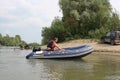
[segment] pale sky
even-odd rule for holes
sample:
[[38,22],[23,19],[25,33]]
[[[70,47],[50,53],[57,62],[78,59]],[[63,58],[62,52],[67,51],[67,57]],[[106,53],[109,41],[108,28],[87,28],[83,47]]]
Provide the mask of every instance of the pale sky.
[[[49,27],[54,18],[55,17],[57,16],[62,17],[62,13],[59,7],[58,2],[60,0],[0,0],[0,34],[1,32],[3,36],[4,35],[9,34],[11,36],[20,35],[22,39],[28,43],[35,42],[36,42],[40,43],[42,38],[41,37],[41,33],[42,27]],[[120,13],[120,0],[110,0],[110,2],[115,9]]]

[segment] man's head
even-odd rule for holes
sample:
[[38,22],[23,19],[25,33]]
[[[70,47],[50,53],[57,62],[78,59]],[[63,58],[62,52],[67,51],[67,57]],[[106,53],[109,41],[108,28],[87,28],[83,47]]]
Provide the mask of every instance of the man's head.
[[55,42],[58,42],[58,38],[56,36],[54,39]]

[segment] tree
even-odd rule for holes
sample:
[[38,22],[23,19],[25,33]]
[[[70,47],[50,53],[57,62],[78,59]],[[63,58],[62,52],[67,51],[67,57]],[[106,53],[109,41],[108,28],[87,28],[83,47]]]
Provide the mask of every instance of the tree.
[[32,48],[36,46],[40,46],[40,44],[36,43],[32,43],[28,44],[30,48]]
[[[67,38],[71,37],[71,34],[67,26],[57,17],[53,20],[53,21],[51,25],[51,27],[47,27],[43,28],[42,34],[43,38],[42,43],[43,44],[49,43],[47,42],[55,37],[58,37],[59,38],[59,42],[63,42],[63,41],[67,40]],[[65,26],[67,27],[64,27]]]
[[112,15],[112,16],[109,23],[110,25],[110,31],[116,30],[120,30],[120,22],[119,15],[117,13],[113,12]]
[[21,37],[19,35],[15,35],[15,45],[18,46],[21,42]]
[[0,46],[2,43],[2,34],[0,32]]
[[8,34],[5,34],[7,35],[3,37],[3,45],[9,46],[10,42],[10,38]]
[[78,35],[82,38],[83,38],[87,36],[89,37],[89,36],[88,32],[91,31],[98,29],[102,28],[100,27],[105,27],[105,26],[110,18],[111,14],[111,10],[112,10],[111,6],[109,2],[109,0],[60,0],[59,3],[60,6],[62,10],[63,14],[63,21],[69,25],[70,28],[71,26],[71,32],[73,36]]
[[15,35],[15,37],[10,37],[7,33],[6,36],[2,36],[1,32],[0,34],[0,45],[7,46],[19,46],[21,44],[26,45],[24,44],[28,44],[24,41],[22,41],[20,35]]
[[114,30],[120,30],[120,20],[119,15],[115,12],[112,11],[112,8],[110,3],[109,0],[59,0],[59,5],[62,11],[63,15],[62,20],[61,20],[57,18],[54,19],[50,27],[47,27],[43,28],[42,33],[43,40],[42,41],[43,43],[47,43],[48,41],[49,40],[55,36],[57,36],[60,40],[60,42],[72,39],[83,38],[99,38],[104,34],[109,31]]

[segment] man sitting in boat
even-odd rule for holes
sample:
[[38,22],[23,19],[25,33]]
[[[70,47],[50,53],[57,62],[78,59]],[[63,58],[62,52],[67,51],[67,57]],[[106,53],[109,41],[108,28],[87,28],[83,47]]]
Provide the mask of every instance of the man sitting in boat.
[[61,50],[61,48],[57,45],[58,39],[59,38],[55,37],[54,40],[49,41],[48,46],[47,44],[47,49],[48,51]]

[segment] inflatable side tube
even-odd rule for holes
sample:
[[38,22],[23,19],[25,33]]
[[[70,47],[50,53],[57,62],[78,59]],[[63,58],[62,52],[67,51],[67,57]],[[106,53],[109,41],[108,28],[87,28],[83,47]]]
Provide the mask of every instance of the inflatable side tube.
[[26,56],[26,59],[30,59],[29,58],[34,55],[34,52],[32,52]]

